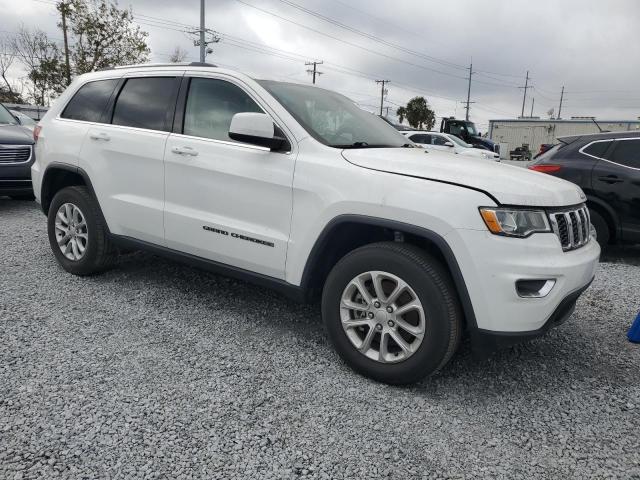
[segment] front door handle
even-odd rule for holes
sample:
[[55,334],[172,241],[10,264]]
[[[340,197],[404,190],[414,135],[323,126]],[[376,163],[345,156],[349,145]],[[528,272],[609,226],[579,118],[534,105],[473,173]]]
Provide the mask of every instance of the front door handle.
[[197,156],[198,152],[194,149],[190,147],[186,146],[182,147],[172,147],[171,151],[175,154],[189,156]]
[[103,141],[109,141],[110,139],[110,137],[105,133],[99,132],[101,133],[94,133],[90,134],[90,138],[94,140]]
[[607,183],[611,184],[623,182],[624,180],[615,175],[609,175],[605,176],[602,176],[598,177],[599,180],[604,182]]

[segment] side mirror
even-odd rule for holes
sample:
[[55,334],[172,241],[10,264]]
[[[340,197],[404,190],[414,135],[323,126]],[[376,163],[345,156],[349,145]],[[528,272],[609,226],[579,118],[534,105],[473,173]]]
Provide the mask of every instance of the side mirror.
[[228,134],[231,139],[276,150],[280,150],[289,145],[286,139],[275,135],[275,127],[273,122],[269,115],[263,113],[247,112],[243,112],[233,115]]
[[443,145],[450,148],[453,148],[454,146],[455,145],[451,142],[447,142]]

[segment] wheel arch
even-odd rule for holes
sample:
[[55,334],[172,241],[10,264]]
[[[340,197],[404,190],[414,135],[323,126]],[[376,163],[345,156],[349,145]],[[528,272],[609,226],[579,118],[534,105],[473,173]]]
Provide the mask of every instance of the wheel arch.
[[55,162],[48,165],[42,177],[41,190],[41,206],[44,213],[47,214],[53,198],[57,192],[63,188],[71,186],[86,186],[95,199],[95,193],[88,175],[85,171],[78,167],[62,163]]
[[344,255],[357,248],[375,242],[392,240],[401,241],[421,247],[439,259],[450,274],[463,309],[466,327],[470,329],[477,329],[476,318],[464,278],[452,249],[441,235],[431,230],[402,222],[374,217],[348,214],[336,217],[325,226],[315,243],[305,265],[302,276],[301,285],[310,300],[318,297],[325,281],[332,268]]
[[609,226],[610,234],[610,242],[614,242],[620,238],[620,231],[619,233],[620,226],[617,214],[615,212],[606,202],[595,196],[587,194],[587,207],[596,211],[602,216]]

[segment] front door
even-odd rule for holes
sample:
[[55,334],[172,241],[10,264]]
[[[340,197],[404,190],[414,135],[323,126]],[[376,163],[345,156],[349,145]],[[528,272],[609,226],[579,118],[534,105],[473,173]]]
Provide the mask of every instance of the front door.
[[295,155],[291,152],[273,152],[266,148],[238,142],[229,138],[228,131],[233,115],[242,112],[264,112],[255,96],[250,95],[241,83],[215,78],[194,77],[190,79],[184,107],[184,118],[181,133],[170,134],[165,151],[165,234],[168,247],[204,258],[278,278],[284,278],[284,273],[292,207],[292,186]]

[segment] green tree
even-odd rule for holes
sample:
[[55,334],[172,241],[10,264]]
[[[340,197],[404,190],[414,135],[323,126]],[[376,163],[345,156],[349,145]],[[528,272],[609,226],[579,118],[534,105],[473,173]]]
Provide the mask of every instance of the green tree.
[[430,107],[426,99],[422,96],[413,98],[407,103],[406,107],[400,107],[396,112],[399,117],[401,124],[405,117],[412,128],[431,130],[435,123],[435,112]]
[[26,71],[28,95],[32,101],[40,105],[47,105],[50,99],[64,90],[64,64],[61,52],[57,45],[42,30],[36,29],[32,30],[20,25],[18,31],[11,41],[11,47],[15,54],[20,60]]
[[70,53],[72,73],[76,75],[114,66],[148,62],[150,51],[146,41],[148,33],[143,31],[133,21],[132,10],[120,9],[114,4],[105,0],[71,0],[66,2],[64,6],[68,17],[68,24],[70,31]]

